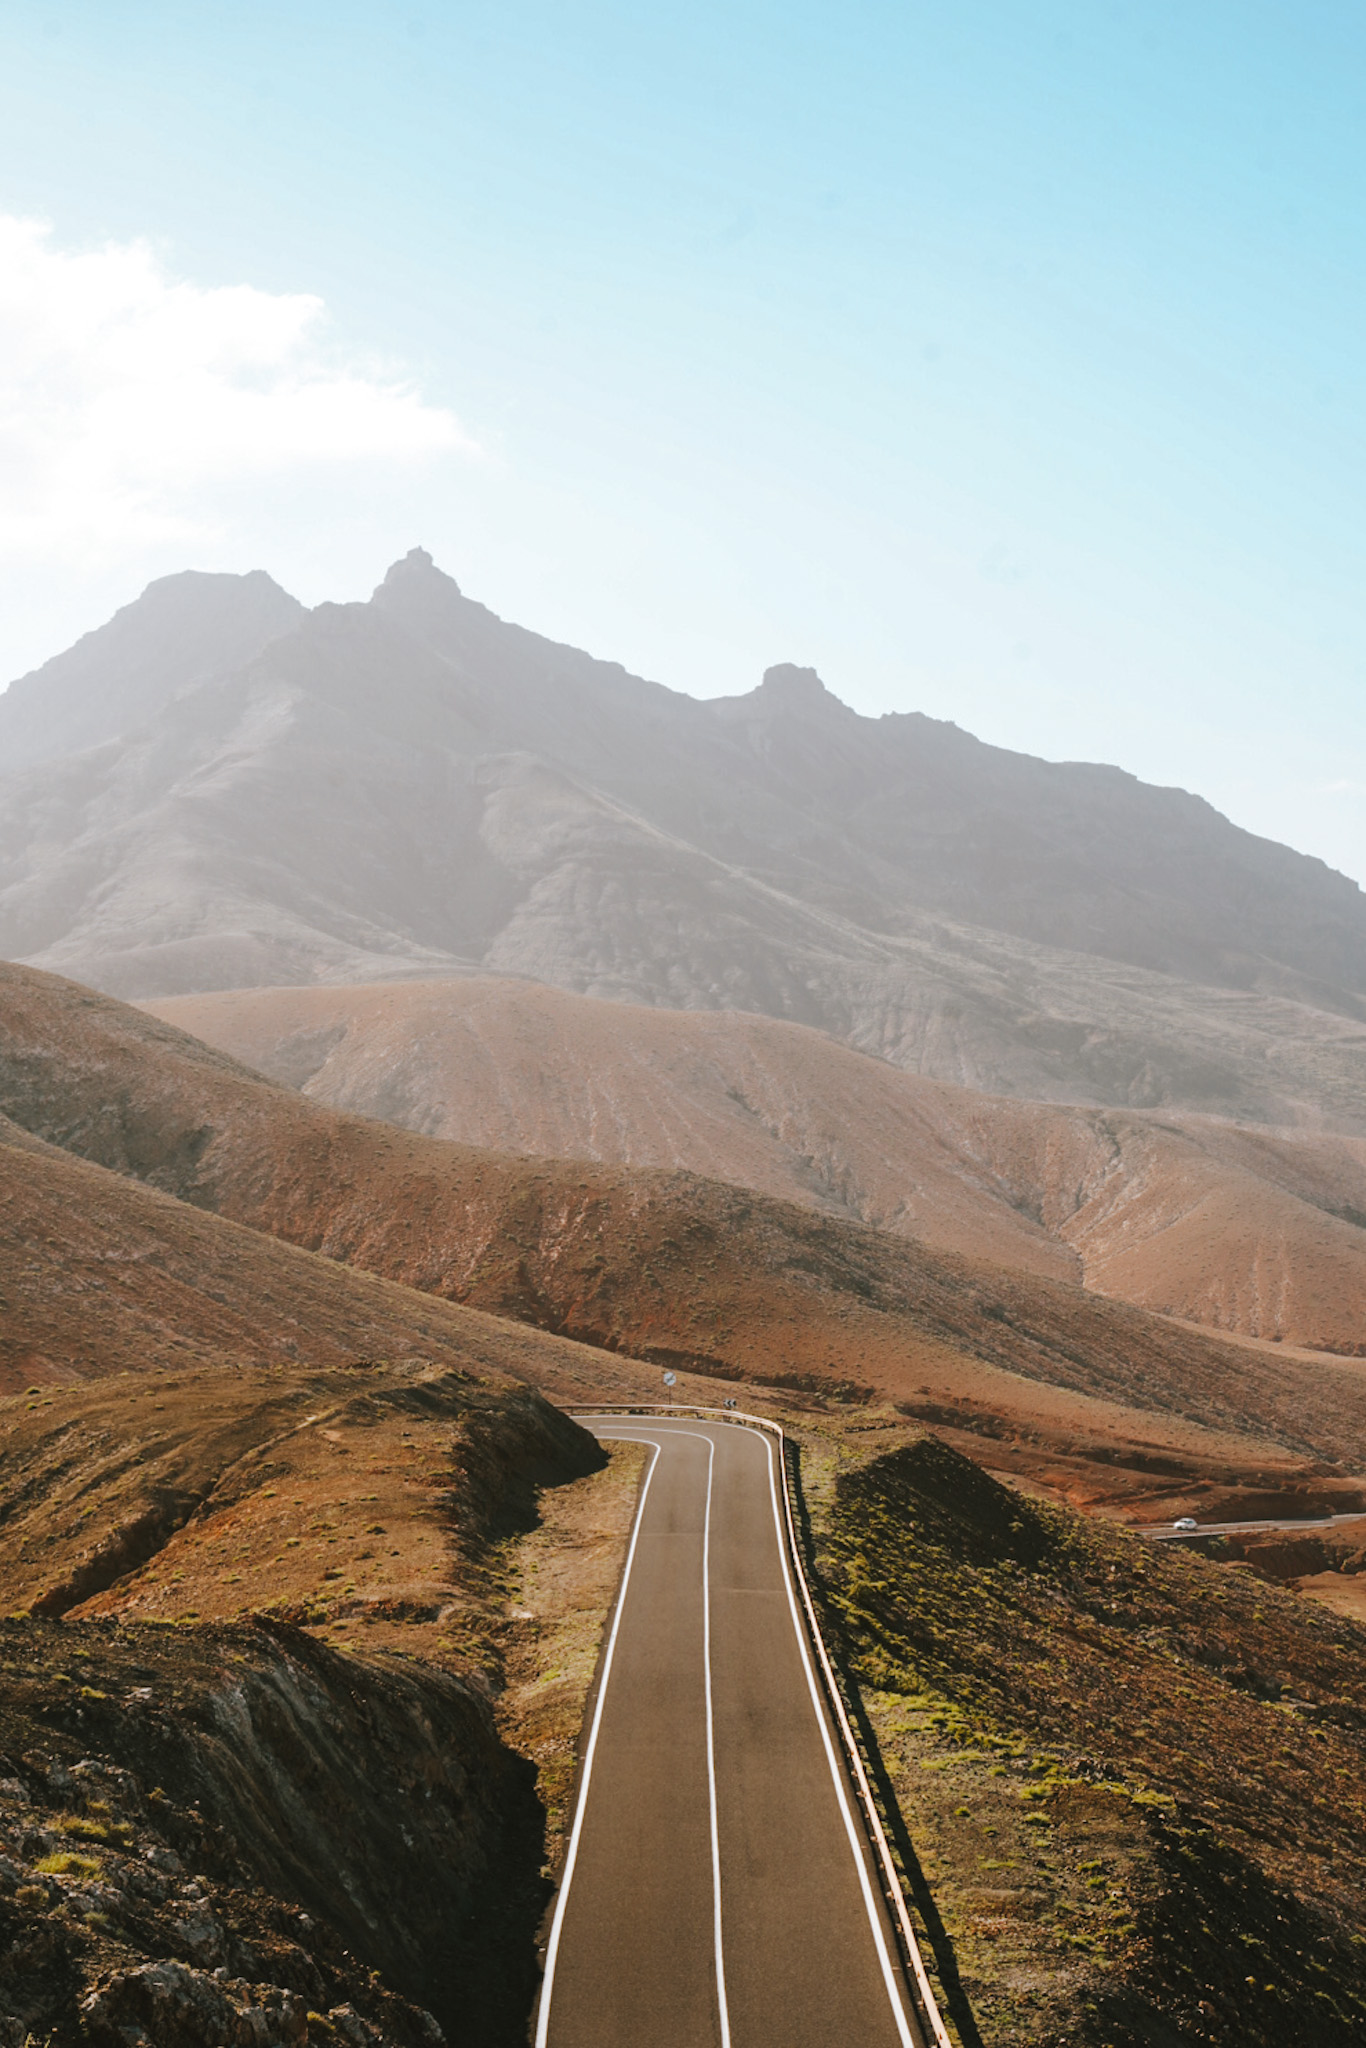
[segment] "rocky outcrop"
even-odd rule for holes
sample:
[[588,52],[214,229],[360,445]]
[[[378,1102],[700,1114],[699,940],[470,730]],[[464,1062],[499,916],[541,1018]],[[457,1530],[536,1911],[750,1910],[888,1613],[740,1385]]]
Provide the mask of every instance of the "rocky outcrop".
[[482,2048],[521,2042],[535,1980],[534,1934],[545,1896],[540,1874],[542,1823],[531,1767],[500,1744],[485,1697],[453,1675],[412,1661],[341,1656],[303,1632],[280,1624],[167,1628],[9,1620],[0,1637],[0,2040],[91,2041],[113,2048],[257,2048],[339,2041],[361,2048]]

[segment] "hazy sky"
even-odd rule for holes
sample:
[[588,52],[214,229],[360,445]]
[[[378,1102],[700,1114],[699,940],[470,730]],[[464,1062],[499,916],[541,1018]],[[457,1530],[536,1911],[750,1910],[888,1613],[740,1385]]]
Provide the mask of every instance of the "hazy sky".
[[1083,0],[585,5],[573,0],[393,5],[304,0],[6,0],[0,32],[0,676],[35,664],[169,569],[264,566],[305,600],[365,595],[389,561],[419,541],[472,593],[504,614],[700,695],[749,688],[770,661],[812,662],[859,709],[919,708],[1033,753],[1115,760],[1150,779],[1199,789],[1236,819],[1366,878],[1366,628],[1362,451],[1366,390],[1366,14],[1358,4]]

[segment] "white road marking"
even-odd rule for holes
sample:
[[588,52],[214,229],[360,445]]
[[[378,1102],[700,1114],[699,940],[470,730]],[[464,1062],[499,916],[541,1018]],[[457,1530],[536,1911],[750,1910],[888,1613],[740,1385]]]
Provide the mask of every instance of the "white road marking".
[[649,1492],[663,1447],[657,1442],[653,1442],[654,1455],[641,1493],[624,1567],[614,1618],[604,1656],[602,1674],[585,1756],[577,1804],[565,1866],[553,1917],[543,1977],[535,2042],[537,2048],[547,2047],[553,1985],[564,1918],[577,1859],[594,1759],[614,1653],[632,1568]]
[[731,2041],[724,1968],[719,1824],[716,1779],[711,1653],[711,1602],[709,1568],[710,1554],[710,1524],[715,1452],[713,1439],[703,1438],[708,1443],[709,1459],[704,1534],[703,1579],[704,1603],[704,1658],[710,1821],[714,1901],[714,1950],[721,2039],[721,2048],[731,2048]]
[[[889,1901],[894,1904],[924,2006],[924,2018],[938,2048],[952,2048],[899,1889],[899,1881],[848,1720],[839,1699],[838,1690],[803,1575],[803,1600],[828,1683],[834,1717],[844,1735],[848,1748],[848,1762],[889,1886]],[[719,1416],[726,1424],[739,1425],[769,1440],[770,1430],[782,1445],[787,1440],[781,1426],[770,1420],[744,1412],[722,1415],[721,1409],[694,1408],[694,1414]],[[778,1525],[779,1549],[787,1576],[789,1558],[796,1561],[800,1575],[795,1528],[784,1482],[784,1500],[787,1507],[787,1528],[791,1549],[783,1541],[783,1522],[774,1499],[775,1520]],[[604,1406],[602,1413],[592,1409],[572,1411],[576,1419],[595,1427],[598,1420],[616,1419]],[[903,2024],[904,2012],[898,1995],[893,2001],[893,2010],[899,2027]],[[829,1763],[830,1747],[818,1698],[817,1709]],[[798,1621],[796,1631],[799,1648],[806,1662],[806,1641]],[[770,1456],[770,1491],[775,1493],[774,1467]],[[844,1790],[844,1780],[836,1774],[836,1791]],[[795,1612],[790,1579],[788,1587],[789,1605]],[[865,1907],[869,1900],[869,1887],[863,1883]],[[881,1933],[880,1923],[874,1922],[876,1932]],[[808,1686],[812,1672],[807,1664]]]
[[[741,1423],[747,1434],[760,1438],[766,1455],[775,1534],[792,1625],[835,1794],[853,1859],[887,1997],[902,2048],[919,2048],[916,2036],[910,2029],[850,1805],[844,1776],[832,1743],[795,1596],[779,1503],[773,1445],[768,1435]],[[628,1552],[587,1749],[571,1840],[548,1947],[535,2048],[546,2048],[555,1960],[586,1807],[590,1776],[614,1649],[647,1496],[663,1448],[657,1439],[597,1429],[600,1440],[647,1443],[655,1452],[642,1494]],[[722,1904],[711,1665],[710,1524],[715,1448],[714,1440],[698,1431],[667,1428],[668,1437],[688,1436],[707,1445],[709,1457],[703,1545],[704,1659],[709,1795],[714,1903],[714,1951],[722,2048],[732,2048],[723,1967]]]
[[[647,1497],[663,1447],[658,1441],[641,1436],[599,1431],[600,1440],[637,1442],[651,1446],[655,1452],[638,1507],[607,1650],[584,1765],[571,1839],[548,1946],[536,2037],[536,2048],[546,2048],[554,1973],[563,1921],[585,1814],[592,1766],[617,1636]],[[669,1428],[669,1437],[689,1437],[706,1445],[708,1452],[708,1474],[704,1521],[703,1562],[703,1639],[710,1834],[713,1887],[714,1966],[718,2005],[721,2048],[732,2048],[725,1979],[718,1807],[717,1803],[711,1653],[710,1526],[715,1454],[714,1440],[700,1432]]]
[[857,1871],[864,1904],[873,1937],[888,1999],[903,2048],[917,2048],[915,2037],[908,2025],[885,1937],[881,1916],[877,1909],[859,1837],[850,1808],[844,1776],[836,1756],[808,1652],[792,1584],[782,1521],[780,1516],[772,1441],[765,1434],[761,1439],[767,1456],[770,1488],[776,1536],[793,1627],[834,1788]]

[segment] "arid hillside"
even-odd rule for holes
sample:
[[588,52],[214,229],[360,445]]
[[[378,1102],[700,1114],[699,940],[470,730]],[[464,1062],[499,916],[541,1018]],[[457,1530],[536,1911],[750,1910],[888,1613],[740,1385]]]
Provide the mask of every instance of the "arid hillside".
[[1174,2015],[1173,2043],[1222,2042],[1232,2014],[1249,2042],[1346,2048],[1364,2007],[1353,1914],[1359,1856],[1360,1630],[1247,1571],[1171,1554],[1022,1496],[1021,1485],[1142,1519],[1181,1508],[1366,1509],[1366,1362],[1211,1336],[1042,1274],[928,1247],[842,1214],[684,1171],[497,1153],[339,1111],[266,1079],[161,1021],[46,974],[0,969],[0,1282],[10,1394],[0,1394],[0,1918],[0,1998],[26,2036],[64,2048],[283,2041],[304,2048],[430,2048],[436,2036],[517,2048],[536,1981],[536,1931],[573,1772],[574,1742],[627,1530],[638,1463],[616,1465],[546,1401],[657,1397],[660,1358],[679,1361],[679,1398],[780,1403],[798,1425],[812,1539],[899,1847],[960,2039],[1144,2047]]
[[809,670],[782,662],[745,696],[697,700],[496,618],[416,549],[390,570],[368,603],[299,608],[265,577],[169,577],[85,640],[0,697],[0,952],[133,998],[257,986],[496,973],[661,1009],[745,1010],[814,1026],[909,1070],[1002,1095],[1132,1107],[1184,1107],[1274,1124],[1366,1131],[1366,897],[1324,864],[1240,830],[1194,794],[1149,786],[1114,767],[1013,754],[921,714],[861,717]]
[[302,620],[306,610],[262,571],[239,575],[186,571],[158,579],[135,601],[34,672],[13,682],[0,699],[0,756],[8,771],[95,748],[137,729],[179,695],[241,665]]
[[1366,1355],[1366,1139],[1250,1130],[1212,1119],[1063,1107],[984,1096],[902,1071],[803,1027],[735,1011],[679,1012],[597,1001],[521,981],[480,977],[442,982],[230,992],[147,1005],[152,1012],[319,1102],[469,1145],[641,1167],[679,1169],[747,1187],[952,1252],[1057,1279],[1079,1279],[1094,1292],[1219,1329],[1352,1355]]
[[5,1120],[0,1126],[0,1365],[9,1393],[0,1392],[0,1590],[7,1619],[0,1634],[0,2002],[31,2040],[216,2048],[223,2040],[430,2048],[434,2029],[517,2048],[534,1988],[546,1838],[533,1765],[502,1740],[491,1702],[504,1621],[500,1546],[536,1522],[536,1496],[601,1468],[598,1446],[527,1381],[585,1377],[578,1346],[418,1294],[234,1224],[43,1142]]
[[1162,1547],[1007,1489],[933,1439],[903,1440],[876,1454],[812,1443],[804,1460],[818,1561],[830,1612],[881,1764],[881,1781],[905,1818],[897,1838],[961,2040],[986,2048],[1223,2048],[1353,2048],[1366,2034],[1366,1952],[1362,1940],[1366,1630],[1242,1571]]
[[[37,2039],[210,2048],[224,2040],[431,2048],[434,2032],[517,2048],[534,1991],[545,1838],[534,1765],[499,1738],[492,1693],[503,1688],[503,1552],[510,1536],[536,1525],[538,1492],[586,1478],[605,1462],[594,1441],[525,1385],[479,1367],[476,1345],[460,1366],[417,1358],[343,1365],[208,1363],[188,1345],[177,1361],[0,1399],[0,1586],[8,1619],[0,1633],[0,1864],[6,1919],[0,1998]],[[88,1296],[72,1306],[97,1348],[102,1317]],[[331,1269],[343,1297],[358,1277]]]
[[[45,1139],[236,1222],[424,1291],[569,1336],[608,1354],[856,1402],[879,1395],[958,1426],[1029,1434],[1065,1456],[1079,1450],[1108,1464],[1157,1459],[1166,1489],[1317,1463],[1340,1473],[1366,1469],[1366,1366],[1234,1344],[1089,1295],[1077,1286],[928,1250],[910,1240],[694,1175],[510,1156],[447,1143],[330,1110],[264,1080],[141,1012],[33,971],[7,968],[0,979],[0,1109]],[[576,1368],[547,1360],[556,1389],[582,1389]]]
[[0,1393],[131,1372],[286,1364],[337,1367],[362,1359],[422,1358],[450,1370],[508,1375],[537,1384],[574,1365],[573,1348],[511,1323],[432,1299],[269,1238],[47,1145],[0,1117]]

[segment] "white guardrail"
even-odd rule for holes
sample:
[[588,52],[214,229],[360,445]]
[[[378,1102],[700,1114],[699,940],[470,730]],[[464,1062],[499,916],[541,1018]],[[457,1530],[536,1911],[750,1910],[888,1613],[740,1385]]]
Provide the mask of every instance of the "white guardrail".
[[954,2048],[926,1973],[922,1953],[910,1919],[902,1887],[861,1754],[823,1638],[797,1534],[786,1454],[787,1434],[777,1421],[748,1412],[686,1403],[631,1402],[612,1404],[576,1404],[570,1415],[650,1415],[703,1416],[768,1431],[778,1439],[788,1547],[830,1711],[838,1729],[864,1821],[905,1960],[911,1971],[921,2016],[935,2048]]

